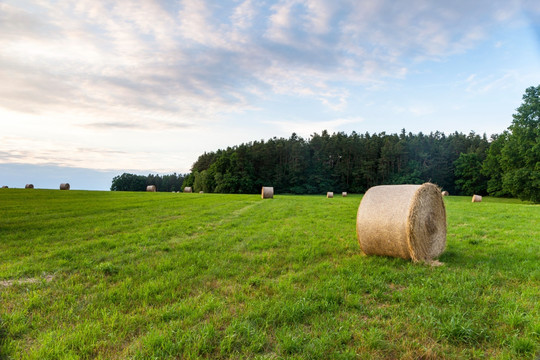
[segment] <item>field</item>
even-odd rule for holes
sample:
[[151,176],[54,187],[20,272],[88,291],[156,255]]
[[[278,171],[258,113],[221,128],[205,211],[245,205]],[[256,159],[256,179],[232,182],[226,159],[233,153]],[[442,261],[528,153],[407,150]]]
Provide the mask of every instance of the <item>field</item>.
[[356,214],[361,197],[290,196],[279,195],[269,201],[253,195],[183,194],[1,189],[0,194],[0,359],[160,359],[164,358],[259,359],[534,359],[540,352],[540,206],[509,199],[484,198],[482,203],[471,203],[469,197],[445,197],[448,226],[447,250],[439,259],[445,265],[437,267],[390,258],[363,256],[354,235]]

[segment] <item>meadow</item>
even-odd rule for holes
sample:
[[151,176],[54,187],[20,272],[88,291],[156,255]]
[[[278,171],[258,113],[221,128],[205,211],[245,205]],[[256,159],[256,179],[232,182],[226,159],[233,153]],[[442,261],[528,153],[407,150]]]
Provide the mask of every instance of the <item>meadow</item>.
[[484,198],[483,203],[471,203],[469,197],[445,197],[448,224],[447,249],[439,259],[445,265],[436,267],[393,258],[363,256],[355,235],[356,212],[362,196],[341,197],[276,195],[275,199],[263,200],[257,195],[190,194],[1,189],[0,194],[0,359],[473,359],[534,359],[540,352],[540,206],[511,199]]

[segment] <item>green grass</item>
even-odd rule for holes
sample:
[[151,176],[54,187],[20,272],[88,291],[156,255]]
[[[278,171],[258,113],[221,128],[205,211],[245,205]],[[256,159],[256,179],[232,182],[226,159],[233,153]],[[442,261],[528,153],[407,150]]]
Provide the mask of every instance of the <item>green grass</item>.
[[0,295],[0,359],[125,359],[200,358],[231,359],[533,359],[540,353],[540,206],[513,200],[485,198],[482,203],[471,203],[468,197],[446,197],[448,228],[447,250],[440,258],[444,266],[434,267],[391,258],[362,256],[355,235],[355,217],[361,197],[280,196],[268,201],[252,195],[93,192],[9,189],[0,191]]

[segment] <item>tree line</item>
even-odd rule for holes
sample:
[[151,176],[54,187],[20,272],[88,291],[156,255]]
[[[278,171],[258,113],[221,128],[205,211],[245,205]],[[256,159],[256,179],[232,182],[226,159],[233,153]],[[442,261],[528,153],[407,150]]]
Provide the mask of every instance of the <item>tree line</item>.
[[[190,174],[184,175],[181,187],[190,186],[196,191],[224,193],[259,193],[262,186],[273,186],[277,193],[306,194],[323,194],[329,191],[339,192],[362,193],[372,186],[383,184],[419,184],[430,181],[453,194],[472,195],[512,196],[540,203],[540,86],[528,88],[510,126],[504,133],[489,137],[472,132],[468,134],[455,132],[449,135],[439,132],[411,134],[403,129],[399,134],[369,133],[315,133],[307,140],[293,133],[290,138],[274,138],[267,140],[256,141],[202,154],[193,165]],[[170,189],[161,189],[156,183],[159,191],[174,191]]]
[[165,192],[180,191],[183,189],[182,185],[186,176],[186,175],[174,173],[170,175],[161,175],[155,174],[143,175],[139,175],[127,173],[123,173],[122,175],[116,176],[112,179],[111,191],[146,191],[146,187],[149,185],[155,185],[158,191]]
[[[275,137],[267,141],[256,141],[201,155],[193,165],[191,174],[186,177],[184,185],[193,187],[195,191],[230,193],[258,193],[262,186],[273,186],[277,193],[308,194],[323,194],[329,191],[340,192],[363,193],[370,187],[381,184],[417,184],[430,181],[454,194],[467,192],[469,188],[474,188],[477,193],[485,193],[485,178],[474,174],[480,171],[490,145],[485,135],[455,133],[447,136],[443,133],[437,132],[428,135],[407,133],[403,130],[400,134],[374,133],[358,134],[354,132],[349,135],[342,132],[331,134],[325,131],[311,135],[310,139],[305,139],[293,133],[289,139]],[[463,173],[455,172],[466,159],[462,154],[472,157],[480,163],[474,163],[474,169],[463,169]]]

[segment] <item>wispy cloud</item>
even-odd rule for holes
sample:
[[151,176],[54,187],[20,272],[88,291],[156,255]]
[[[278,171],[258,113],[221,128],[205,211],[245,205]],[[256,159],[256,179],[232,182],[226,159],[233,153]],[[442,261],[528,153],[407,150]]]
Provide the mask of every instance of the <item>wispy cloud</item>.
[[503,73],[486,75],[481,77],[476,74],[472,74],[465,80],[466,86],[466,91],[472,94],[481,94],[489,92],[495,90],[499,91],[503,91],[508,88],[512,87],[514,84],[519,82],[519,76],[517,71],[513,70],[508,70]]
[[[123,104],[138,111],[158,107],[176,113],[186,110],[186,102],[178,103],[178,99],[186,99],[191,113],[206,109],[206,116],[213,117],[216,112],[207,110],[238,111],[249,108],[244,98],[261,93],[253,90],[269,88],[278,93],[312,97],[331,107],[348,101],[346,93],[337,83],[344,81],[360,84],[383,80],[387,77],[400,77],[413,60],[442,57],[471,47],[502,19],[499,14],[502,5],[508,12],[516,11],[517,5],[504,5],[500,2],[482,1],[473,4],[463,1],[443,5],[424,0],[416,0],[411,3],[304,0],[281,0],[273,4],[247,0],[226,6],[200,0],[184,0],[177,5],[148,0],[135,3],[131,1],[104,2],[92,0],[55,4],[42,0],[37,2],[11,1],[1,4],[0,41],[3,51],[0,63],[6,74],[0,106],[19,109],[33,102],[38,109],[48,105],[92,107],[106,112],[110,105]],[[25,105],[17,106],[17,99]]]
[[[491,31],[520,17],[523,10],[537,19],[540,10],[534,1],[511,1],[493,0],[437,2],[426,0],[397,1],[309,0],[239,0],[224,2],[201,0],[180,0],[176,2],[152,0],[129,1],[80,0],[73,2],[59,2],[48,0],[0,0],[0,112],[34,125],[42,121],[46,129],[55,129],[63,145],[59,148],[39,142],[39,133],[25,135],[27,143],[21,142],[23,130],[13,134],[21,137],[18,143],[0,148],[14,159],[26,156],[39,162],[46,158],[55,158],[62,164],[70,161],[61,154],[72,146],[64,139],[83,129],[97,139],[106,132],[116,136],[128,133],[155,133],[165,130],[182,133],[209,128],[228,119],[228,115],[258,112],[263,102],[275,96],[284,96],[294,100],[309,100],[321,105],[329,118],[339,118],[356,101],[351,92],[367,92],[394,79],[406,79],[412,70],[432,61],[443,61],[451,55],[464,53],[486,38]],[[468,84],[470,91],[489,91],[510,81],[513,74],[497,78],[471,79]],[[298,132],[307,131],[307,123],[275,123],[275,127],[295,127]],[[349,123],[334,120],[320,123],[321,128],[336,129]],[[141,151],[132,162],[153,162]],[[13,150],[27,146],[36,150],[31,155]],[[421,114],[428,110],[413,105],[405,109]],[[104,160],[97,154],[91,160],[103,164]],[[109,148],[100,144],[97,149]]]
[[80,125],[83,127],[92,129],[103,130],[119,129],[126,130],[141,130],[145,131],[152,130],[185,129],[192,128],[196,125],[188,123],[168,122],[144,122],[140,123],[126,122],[96,122]]

